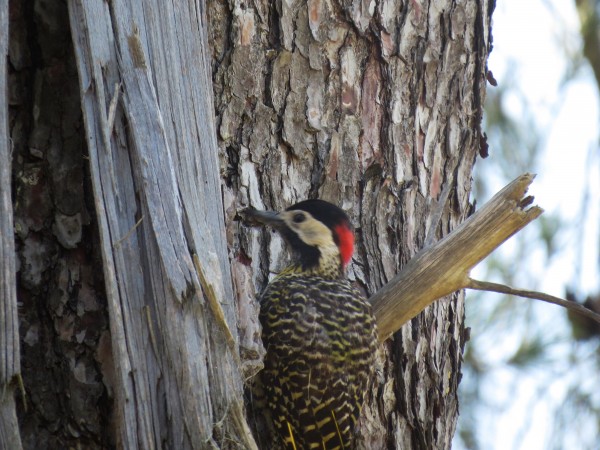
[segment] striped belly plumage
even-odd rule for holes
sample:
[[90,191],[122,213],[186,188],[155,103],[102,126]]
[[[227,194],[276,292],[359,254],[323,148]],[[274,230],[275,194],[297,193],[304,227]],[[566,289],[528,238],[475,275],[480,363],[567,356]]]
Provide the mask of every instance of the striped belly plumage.
[[368,303],[346,278],[329,279],[318,276],[300,276],[294,272],[282,274],[272,281],[262,295],[260,318],[263,328],[263,342],[267,351],[261,378],[275,426],[287,448],[296,450],[309,449],[353,449],[354,431],[372,371],[377,342],[375,326]]

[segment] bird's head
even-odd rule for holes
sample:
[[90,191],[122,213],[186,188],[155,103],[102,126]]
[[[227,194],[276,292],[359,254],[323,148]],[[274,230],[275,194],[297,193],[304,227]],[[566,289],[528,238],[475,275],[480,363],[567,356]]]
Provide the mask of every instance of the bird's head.
[[315,199],[300,202],[281,212],[277,212],[250,210],[245,215],[255,222],[270,226],[279,231],[290,246],[294,254],[295,259],[294,264],[306,270],[329,273],[342,273],[351,260],[354,248],[354,234],[349,218],[342,209],[326,201]]

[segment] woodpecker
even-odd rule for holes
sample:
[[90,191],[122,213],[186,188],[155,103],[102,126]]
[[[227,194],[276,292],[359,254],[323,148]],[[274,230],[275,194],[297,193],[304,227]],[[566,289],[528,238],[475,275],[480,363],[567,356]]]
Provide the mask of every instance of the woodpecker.
[[251,210],[250,215],[255,221],[272,227],[280,233],[291,248],[292,263],[270,282],[260,297],[260,320],[262,327],[262,337],[266,352],[261,378],[267,406],[283,447],[289,450],[317,449],[321,450],[354,449],[354,431],[373,369],[377,343],[377,332],[369,303],[346,277],[346,269],[352,257],[354,246],[354,234],[349,218],[340,208],[322,200],[305,200],[279,213]]

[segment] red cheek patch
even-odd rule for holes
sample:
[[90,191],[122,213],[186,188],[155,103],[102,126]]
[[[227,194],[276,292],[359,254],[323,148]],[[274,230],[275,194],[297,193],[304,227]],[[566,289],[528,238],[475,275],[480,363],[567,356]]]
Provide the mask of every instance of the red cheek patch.
[[347,225],[343,224],[339,224],[334,227],[336,233],[339,241],[339,246],[342,263],[344,268],[348,265],[352,257],[354,248],[354,234]]

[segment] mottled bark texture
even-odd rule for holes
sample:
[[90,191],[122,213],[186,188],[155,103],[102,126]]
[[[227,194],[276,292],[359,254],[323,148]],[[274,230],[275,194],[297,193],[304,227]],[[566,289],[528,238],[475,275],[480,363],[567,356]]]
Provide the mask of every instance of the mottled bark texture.
[[[428,234],[445,235],[470,214],[471,171],[482,140],[480,127],[486,79],[486,62],[491,43],[490,22],[494,1],[337,1],[331,0],[231,2],[209,1],[217,118],[230,244],[236,253],[232,266],[240,314],[240,343],[244,356],[259,358],[261,351],[254,299],[270,275],[281,270],[287,258],[278,235],[242,228],[231,221],[239,205],[279,210],[307,197],[321,197],[345,208],[357,227],[358,243],[350,274],[369,295],[383,285],[421,248]],[[409,323],[385,345],[380,367],[361,420],[360,449],[392,448],[415,449],[449,448],[458,415],[457,387],[460,377],[460,359],[465,340],[463,294],[442,299]],[[432,217],[445,186],[450,188],[439,228]]]
[[[21,433],[24,449],[51,449],[81,446],[92,449],[106,447],[112,440],[109,430],[111,402],[102,377],[111,364],[107,314],[99,254],[93,250],[98,241],[95,235],[94,208],[86,180],[86,153],[76,69],[66,3],[48,0],[24,1],[10,1],[9,88],[8,93],[10,138],[12,143],[12,166],[14,225],[18,272],[19,327],[21,342],[21,366],[26,398],[18,401]],[[10,168],[10,159],[0,163]]]

